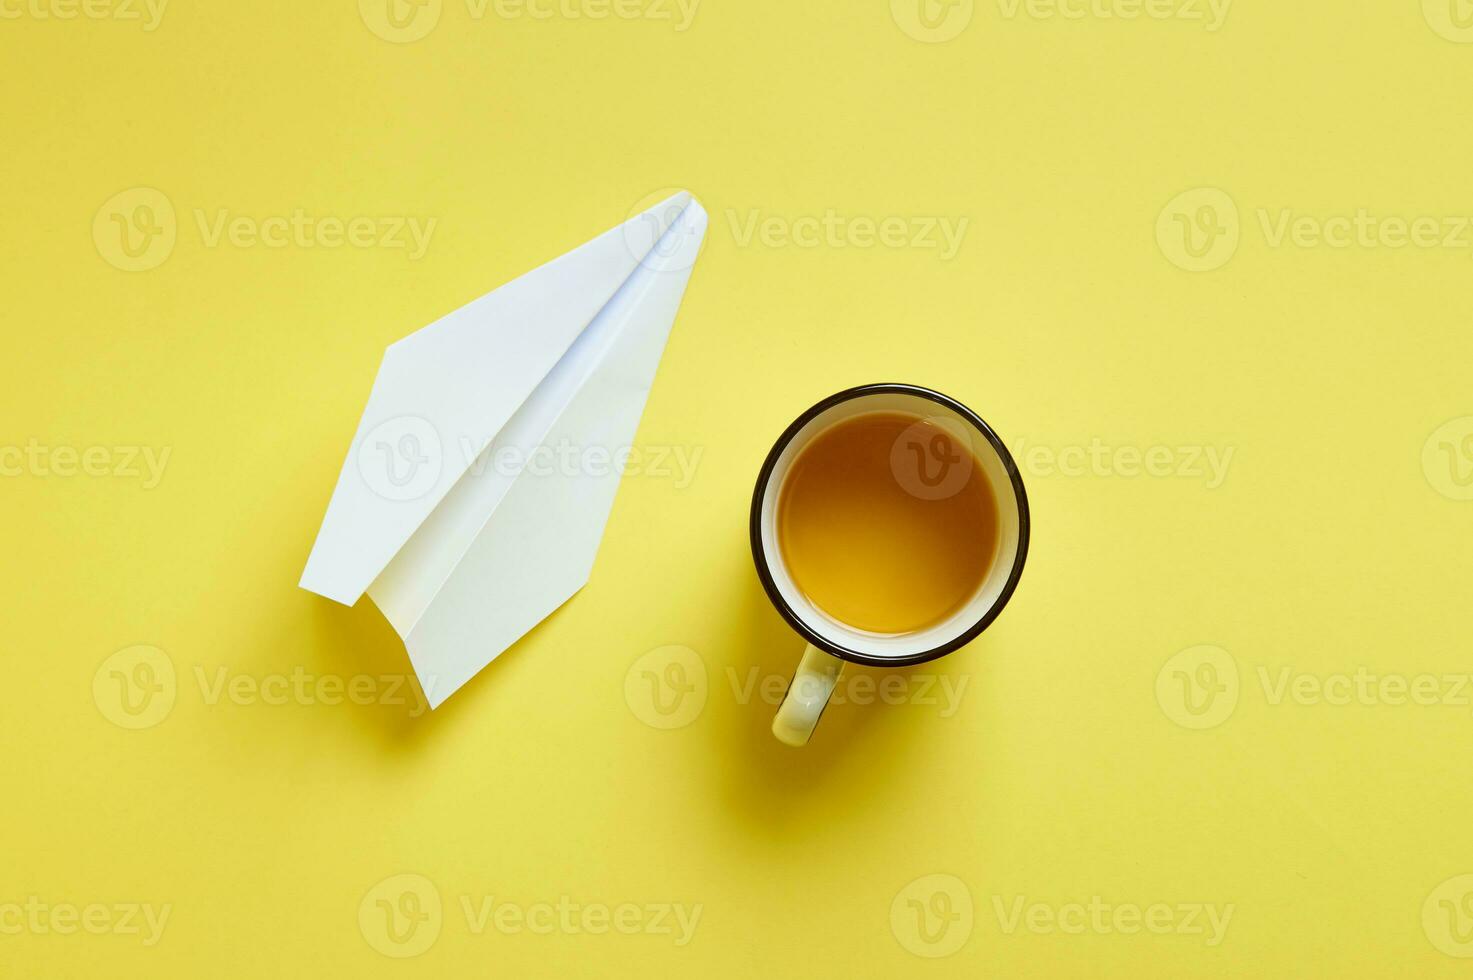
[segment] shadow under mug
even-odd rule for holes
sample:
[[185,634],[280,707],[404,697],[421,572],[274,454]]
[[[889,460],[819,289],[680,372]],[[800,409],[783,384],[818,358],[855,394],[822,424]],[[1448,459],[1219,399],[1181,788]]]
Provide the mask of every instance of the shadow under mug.
[[[907,384],[885,383],[855,387],[828,397],[799,416],[776,441],[757,478],[750,516],[750,539],[757,572],[765,591],[785,620],[809,643],[772,724],[774,735],[789,746],[807,744],[839,680],[844,661],[874,667],[906,667],[931,661],[959,649],[982,633],[998,617],[1018,584],[1026,559],[1030,533],[1029,508],[1020,472],[1003,442],[981,417],[954,399],[933,390]],[[784,482],[794,461],[816,437],[852,417],[874,413],[899,413],[942,427],[972,453],[966,467],[977,466],[990,486],[998,508],[998,540],[990,568],[972,597],[944,620],[913,632],[886,635],[859,629],[827,615],[798,588],[785,563],[778,538],[778,513]],[[905,453],[891,455],[897,477],[908,490],[922,496],[946,493],[946,470],[903,472]],[[926,445],[918,448],[915,465],[924,469]]]

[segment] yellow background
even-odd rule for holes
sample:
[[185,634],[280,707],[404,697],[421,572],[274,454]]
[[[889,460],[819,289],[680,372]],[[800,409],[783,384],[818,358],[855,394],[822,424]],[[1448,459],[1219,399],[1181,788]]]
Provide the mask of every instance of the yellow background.
[[[352,0],[171,3],[152,32],[133,21],[49,18],[11,0],[0,23],[5,384],[0,385],[0,445],[169,449],[163,479],[47,474],[34,465],[0,480],[7,703],[0,729],[0,903],[152,903],[173,908],[156,946],[129,935],[0,934],[3,976],[960,976],[1032,977],[1467,976],[1422,906],[1442,883],[1473,871],[1470,706],[1273,702],[1259,676],[1467,674],[1472,505],[1436,475],[1469,445],[1422,453],[1434,429],[1473,414],[1470,247],[1302,247],[1268,236],[1281,213],[1455,218],[1473,213],[1467,99],[1473,49],[1430,2],[1236,2],[1216,32],[1200,21],[1044,16],[992,0],[950,9],[955,38],[923,42],[903,3],[705,0],[684,32],[672,20],[474,15],[463,0],[446,0],[430,33],[408,44],[381,39]],[[637,442],[702,452],[695,479],[626,478],[588,588],[429,717],[408,706],[209,700],[198,677],[402,675],[403,647],[368,601],[346,610],[295,587],[383,350],[392,340],[618,223],[652,192],[689,186],[712,212],[711,229],[649,401]],[[826,393],[877,379],[925,383],[970,403],[1016,447],[1232,448],[1225,481],[1025,468],[1036,531],[1021,590],[983,638],[927,670],[967,687],[955,714],[924,703],[832,706],[809,749],[788,751],[768,735],[772,705],[734,693],[755,670],[786,679],[802,647],[765,601],[750,565],[745,524],[753,474],[782,426]],[[292,215],[414,215],[438,220],[429,251],[207,245],[195,215]],[[700,905],[699,928],[683,948],[670,935],[471,933],[460,899]],[[997,913],[1027,903],[1232,904],[1226,936],[1005,931]],[[962,248],[800,246],[741,235],[753,213],[780,229],[830,211],[846,218],[967,219]],[[105,201],[136,186],[158,189],[176,209],[176,247],[155,269],[121,272],[92,228]],[[443,901],[438,938],[417,958],[383,956],[359,923],[359,905],[380,881],[423,874]],[[693,650],[709,684],[698,716],[673,731],[647,725],[624,683],[636,660],[667,645]],[[1168,659],[1200,644],[1221,647],[1240,677],[1236,708],[1220,725],[1193,731],[1155,682]],[[155,726],[127,731],[93,677],[113,653],[156,646],[175,672],[173,709]],[[1235,202],[1241,244],[1219,268],[1186,272],[1162,208],[1194,188],[1219,188]],[[974,908],[961,949],[943,959],[906,931],[910,882],[933,874]]]

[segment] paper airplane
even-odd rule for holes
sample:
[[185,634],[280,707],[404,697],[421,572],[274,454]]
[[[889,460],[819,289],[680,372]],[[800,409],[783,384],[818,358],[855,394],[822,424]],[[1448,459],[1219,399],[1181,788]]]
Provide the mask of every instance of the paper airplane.
[[587,583],[620,480],[619,466],[601,462],[630,448],[662,353],[705,234],[707,214],[688,193],[680,193],[599,237],[410,335],[388,347],[303,575],[300,587],[350,606],[367,592],[402,638],[430,706],[435,707]]

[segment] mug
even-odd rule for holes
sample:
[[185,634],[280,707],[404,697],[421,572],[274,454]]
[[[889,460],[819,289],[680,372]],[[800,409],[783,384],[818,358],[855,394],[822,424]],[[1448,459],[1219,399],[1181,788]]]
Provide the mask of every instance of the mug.
[[[799,416],[782,434],[766,458],[757,480],[750,512],[750,540],[757,572],[765,591],[783,618],[808,644],[771,727],[778,740],[795,747],[807,744],[837,684],[844,662],[883,668],[907,667],[935,660],[962,647],[983,632],[1000,614],[1017,587],[1027,555],[1030,532],[1029,506],[1020,472],[1002,440],[982,418],[957,400],[932,390],[909,384],[885,383],[855,387],[828,397]],[[944,427],[969,449],[997,504],[997,547],[992,563],[976,592],[951,615],[918,631],[896,634],[877,633],[854,627],[827,614],[801,592],[785,564],[778,537],[779,501],[792,464],[816,437],[849,418],[876,412],[904,414]],[[916,491],[923,494],[927,488],[917,483]]]

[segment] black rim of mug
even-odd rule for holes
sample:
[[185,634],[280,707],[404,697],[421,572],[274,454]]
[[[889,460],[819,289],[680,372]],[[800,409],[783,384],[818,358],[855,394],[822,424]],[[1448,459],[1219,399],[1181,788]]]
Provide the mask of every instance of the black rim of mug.
[[[768,597],[788,624],[812,645],[847,662],[874,667],[906,667],[932,661],[957,650],[979,636],[998,617],[1016,590],[1028,553],[1031,526],[1029,505],[1019,469],[1000,437],[978,414],[957,400],[932,389],[904,383],[873,383],[846,389],[820,401],[796,418],[777,440],[759,472],[751,506],[749,532],[756,571]],[[810,628],[793,610],[778,589],[772,575],[762,537],[762,513],[772,474],[783,451],[808,423],[835,406],[851,400],[881,394],[897,394],[917,396],[943,406],[964,419],[982,434],[1001,460],[1016,496],[1019,521],[1019,541],[1010,572],[1000,594],[980,619],[955,638],[935,648],[902,657],[878,657],[839,645]]]

